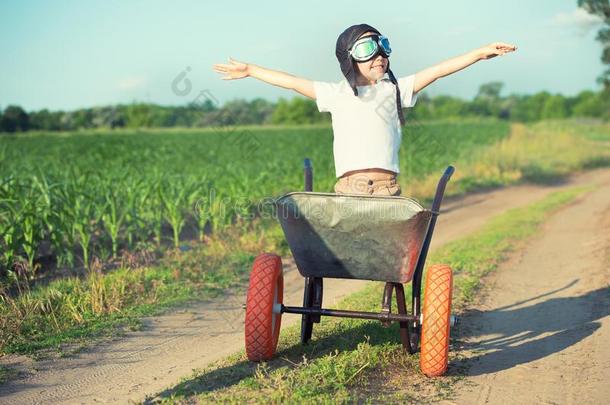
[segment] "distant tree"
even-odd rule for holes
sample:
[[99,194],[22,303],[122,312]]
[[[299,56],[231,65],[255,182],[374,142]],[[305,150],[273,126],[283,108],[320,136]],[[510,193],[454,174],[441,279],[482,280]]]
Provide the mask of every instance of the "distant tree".
[[477,94],[472,102],[467,107],[468,115],[483,116],[494,116],[498,117],[500,114],[500,93],[504,84],[498,81],[487,83],[481,85]]
[[137,103],[133,103],[128,105],[125,110],[126,126],[130,128],[134,128],[151,127],[152,122],[151,105],[143,103]]
[[256,118],[255,113],[249,102],[240,99],[227,102],[222,108],[225,112],[225,117],[228,117],[231,125],[248,125],[256,123]]
[[610,91],[610,0],[578,0],[578,5],[590,13],[601,17],[605,25],[598,33],[596,38],[602,45],[602,53],[601,60],[608,68],[598,77],[598,81],[603,84],[606,91]]
[[192,102],[187,105],[191,109],[195,109],[204,113],[210,112],[213,111],[218,110],[218,108],[216,102],[209,98],[205,98],[202,102]]
[[546,101],[551,95],[547,92],[540,92],[533,95],[520,96],[518,102],[511,111],[511,119],[524,122],[528,122],[540,120],[542,116],[542,111]]
[[61,130],[61,116],[64,114],[61,112],[51,112],[46,109],[29,113],[30,119],[30,129],[36,130],[47,131],[56,131]]
[[271,122],[275,124],[309,124],[323,121],[324,117],[318,111],[315,101],[300,97],[296,97],[289,101],[282,98],[278,102],[274,111],[271,117]]
[[201,124],[202,117],[210,111],[215,111],[217,108],[210,109],[205,106],[193,104],[192,103],[185,106],[181,106],[168,108],[169,115],[167,121],[168,126],[186,127],[199,126],[205,126]]
[[542,108],[541,113],[541,119],[554,119],[565,118],[568,116],[568,112],[566,103],[566,99],[560,95],[552,95],[546,99]]
[[603,114],[602,108],[604,107],[600,99],[598,94],[590,90],[579,93],[575,99],[571,109],[571,115],[575,117],[599,117]]
[[514,120],[514,113],[522,97],[515,95],[511,95],[507,97],[500,100],[498,104],[499,109],[496,115],[501,119],[509,119]]
[[492,82],[486,83],[480,86],[478,93],[475,98],[498,100],[500,98],[500,94],[504,84],[503,82],[496,81]]
[[480,98],[476,98],[470,102],[466,103],[463,109],[465,116],[481,116],[485,117],[492,116],[499,116],[499,105],[498,107],[499,100],[491,99]]
[[432,118],[432,98],[426,92],[418,93],[416,108],[411,108],[403,109],[407,121],[412,120],[424,120]]
[[72,112],[63,112],[60,118],[61,130],[68,131],[76,129],[74,117],[74,113]]
[[510,120],[515,121],[526,122],[528,119],[528,112],[524,105],[525,101],[528,96],[521,95],[515,94],[508,95],[508,99],[512,100],[512,105],[510,111]]
[[89,108],[81,109],[72,112],[72,123],[73,129],[86,129],[94,127],[93,120],[94,116],[93,109]]
[[18,131],[25,131],[29,130],[29,117],[27,113],[19,106],[13,105],[9,105],[3,112],[0,118],[0,132],[8,132],[10,133]]
[[469,113],[467,106],[468,103],[458,98],[444,95],[441,95],[434,98],[431,107],[431,118],[435,119],[446,118],[457,118],[465,116]]
[[104,106],[102,107],[96,107],[92,109],[91,113],[92,117],[91,126],[95,128],[111,128],[111,129],[123,127],[126,125],[126,120],[125,116],[124,111],[120,106]]
[[610,121],[610,87],[606,87],[606,90],[600,93],[599,96],[603,107],[602,112],[603,110],[601,117],[607,121]]
[[271,117],[275,108],[275,104],[261,98],[256,98],[249,103],[253,111],[254,120],[258,124],[265,124],[271,122]]
[[[330,121],[330,114],[319,114],[315,101],[301,97],[296,97],[290,100],[281,99],[276,104],[260,98],[249,101],[241,99],[230,101],[221,107],[215,102],[205,100],[180,106],[164,106],[148,103],[95,107],[66,112],[60,111],[51,112],[46,109],[27,113],[17,106],[9,106],[3,112],[0,108],[0,132],[24,131],[29,129],[50,131],[61,130],[75,130],[83,128],[152,127],[201,127],[235,125],[253,125],[269,123],[280,124],[307,124]],[[500,96],[503,85],[500,81],[482,84],[475,98],[470,101],[444,95],[431,97],[426,93],[419,94],[416,108],[404,110],[409,120],[420,120],[473,117],[494,117],[516,121],[529,122],[551,118],[561,118],[573,116],[610,119],[610,90],[598,92],[584,91],[572,98],[542,92],[532,95],[511,95],[507,97]]]

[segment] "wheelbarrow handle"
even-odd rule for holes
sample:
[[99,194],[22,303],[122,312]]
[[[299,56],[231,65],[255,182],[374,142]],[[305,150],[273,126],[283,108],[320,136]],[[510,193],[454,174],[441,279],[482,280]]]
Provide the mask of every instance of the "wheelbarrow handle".
[[445,181],[446,184],[449,181],[455,170],[456,169],[452,166],[448,166],[445,171],[442,177]]
[[304,191],[313,191],[313,168],[311,160],[309,158],[305,158],[304,161]]
[[424,266],[427,256],[436,222],[438,216],[446,185],[451,177],[455,170],[453,166],[448,166],[445,171],[438,184],[434,200],[432,206],[432,216],[417,263],[413,276],[412,301],[413,314],[418,315],[421,313],[420,298],[421,300],[421,284]]
[[436,215],[438,215],[446,186],[448,182],[456,169],[452,166],[448,166],[446,169],[437,186],[437,188],[431,211]]

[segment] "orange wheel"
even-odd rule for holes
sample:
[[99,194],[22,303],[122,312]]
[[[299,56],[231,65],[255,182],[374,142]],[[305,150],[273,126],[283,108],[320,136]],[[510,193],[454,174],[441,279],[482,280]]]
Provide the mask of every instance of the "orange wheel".
[[425,285],[422,317],[420,366],[423,373],[430,377],[443,375],[447,371],[449,345],[452,290],[453,281],[451,268],[446,265],[433,265],[428,270]]
[[283,303],[283,279],[281,258],[274,254],[264,253],[257,256],[253,264],[247,295],[245,326],[245,341],[247,357],[252,361],[258,361],[267,360],[273,357],[277,346],[281,322],[281,313],[274,313],[274,305]]

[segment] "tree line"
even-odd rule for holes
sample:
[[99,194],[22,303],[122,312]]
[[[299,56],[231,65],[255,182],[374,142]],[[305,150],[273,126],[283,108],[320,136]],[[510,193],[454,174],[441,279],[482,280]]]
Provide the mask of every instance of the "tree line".
[[[22,132],[31,130],[56,131],[102,128],[110,129],[121,128],[207,127],[237,125],[330,123],[330,114],[318,112],[315,101],[299,97],[288,100],[282,99],[275,103],[259,98],[249,101],[236,99],[218,107],[212,100],[180,106],[164,106],[148,103],[143,103],[85,108],[72,111],[50,111],[46,109],[28,112],[19,106],[11,105],[0,111],[0,132]],[[531,95],[512,95],[501,97],[502,82],[492,82],[481,86],[475,98],[469,101],[446,95],[431,97],[424,93],[420,95],[416,107],[405,111],[409,119],[426,120],[472,117],[493,117],[505,120],[531,122],[543,119],[578,117],[591,117],[610,120],[610,88],[598,92],[584,91],[572,97],[542,92]]]

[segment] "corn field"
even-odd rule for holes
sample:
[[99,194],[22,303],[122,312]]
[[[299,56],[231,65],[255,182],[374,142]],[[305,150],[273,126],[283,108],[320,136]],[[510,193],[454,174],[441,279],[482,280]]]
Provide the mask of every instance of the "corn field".
[[[160,247],[178,247],[183,239],[203,239],[208,234],[245,223],[261,212],[261,202],[289,191],[302,190],[302,159],[309,156],[314,162],[314,190],[330,192],[335,180],[332,156],[332,130],[325,126],[284,128],[226,128],[192,131],[79,133],[0,136],[0,280],[9,286],[16,276],[16,268],[27,268],[31,276],[40,268],[52,262],[55,268],[89,267],[93,257],[103,261],[115,259],[123,252],[132,250],[141,244],[154,244]],[[419,124],[405,129],[401,154],[401,182],[439,170],[476,146],[496,142],[508,133],[508,125],[499,121]]]

